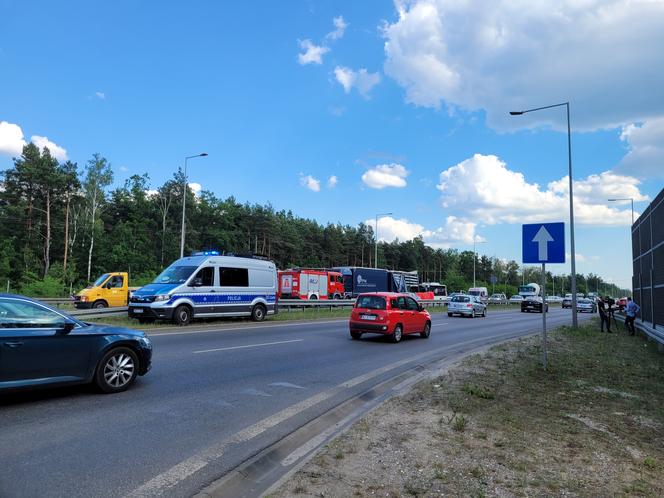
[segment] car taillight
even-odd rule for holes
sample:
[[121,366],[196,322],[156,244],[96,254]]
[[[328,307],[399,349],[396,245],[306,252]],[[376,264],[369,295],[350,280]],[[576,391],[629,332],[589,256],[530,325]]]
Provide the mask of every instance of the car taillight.
[[467,308],[471,308],[474,306],[471,304],[467,304],[466,306]]

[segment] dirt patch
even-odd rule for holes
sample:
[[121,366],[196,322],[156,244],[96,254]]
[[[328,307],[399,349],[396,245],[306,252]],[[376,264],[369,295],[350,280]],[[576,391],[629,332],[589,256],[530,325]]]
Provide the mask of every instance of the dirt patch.
[[420,384],[408,394],[391,400],[356,424],[344,435],[335,439],[270,497],[308,496],[325,497],[380,496],[664,496],[664,356],[638,338],[621,335],[600,335],[593,323],[574,331],[566,327],[551,334],[549,372],[543,372],[539,366],[539,338],[514,341],[497,347],[484,354],[472,356],[440,378]]

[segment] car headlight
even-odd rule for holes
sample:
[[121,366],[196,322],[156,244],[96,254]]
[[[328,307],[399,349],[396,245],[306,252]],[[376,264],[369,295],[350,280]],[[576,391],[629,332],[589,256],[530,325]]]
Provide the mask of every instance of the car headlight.
[[81,302],[86,302],[88,301],[88,297],[86,296],[81,296],[80,299]]
[[170,295],[166,294],[161,294],[163,295],[156,295],[155,298],[154,302],[166,301],[170,299]]

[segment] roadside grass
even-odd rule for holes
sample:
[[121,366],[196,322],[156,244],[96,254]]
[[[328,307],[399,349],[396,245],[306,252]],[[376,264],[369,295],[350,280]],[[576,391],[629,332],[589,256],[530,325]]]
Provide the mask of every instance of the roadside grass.
[[[539,336],[509,342],[469,357],[439,378],[421,383],[407,395],[390,400],[332,443],[278,490],[274,496],[293,496],[293,482],[306,483],[308,496],[350,496],[360,490],[372,490],[380,496],[647,496],[664,497],[664,357],[652,343],[621,333],[601,334],[596,319],[577,328],[561,327],[550,334],[548,372],[541,369]],[[306,472],[318,474],[315,482],[306,481]],[[344,460],[334,459],[335,452],[343,452]],[[355,453],[346,452],[347,447],[358,448]]]

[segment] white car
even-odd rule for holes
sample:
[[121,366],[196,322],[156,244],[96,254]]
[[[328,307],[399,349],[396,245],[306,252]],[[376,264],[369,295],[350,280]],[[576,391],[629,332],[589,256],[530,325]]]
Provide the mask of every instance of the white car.
[[524,299],[523,296],[517,294],[510,297],[509,302],[511,304],[520,304],[522,303]]
[[547,296],[547,298],[546,298],[549,303],[561,303],[563,300],[563,298],[559,296],[555,295],[553,296]]

